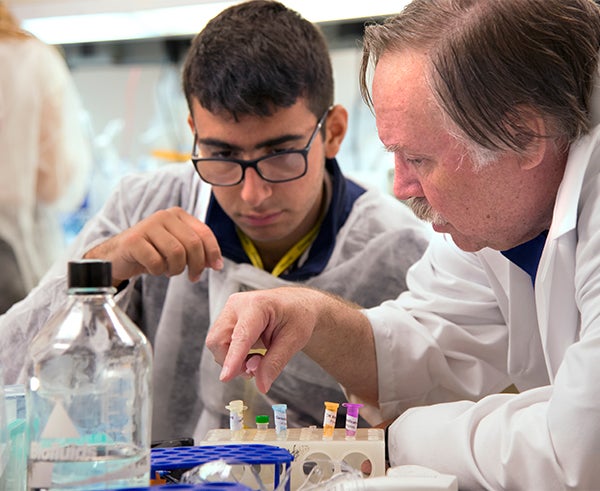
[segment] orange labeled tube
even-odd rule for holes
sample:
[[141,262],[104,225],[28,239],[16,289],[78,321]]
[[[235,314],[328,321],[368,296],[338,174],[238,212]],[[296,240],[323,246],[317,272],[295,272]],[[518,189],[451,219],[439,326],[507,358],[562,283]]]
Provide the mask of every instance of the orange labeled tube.
[[334,402],[324,402],[325,408],[323,427],[323,439],[332,439],[333,437],[339,404]]

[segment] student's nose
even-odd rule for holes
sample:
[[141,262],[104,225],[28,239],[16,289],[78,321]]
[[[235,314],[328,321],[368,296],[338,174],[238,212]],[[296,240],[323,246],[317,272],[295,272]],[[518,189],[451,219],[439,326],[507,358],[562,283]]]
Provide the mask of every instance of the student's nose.
[[242,183],[241,198],[246,202],[252,206],[257,206],[259,205],[272,194],[271,184],[261,178],[255,170],[251,168],[246,168],[244,179]]
[[396,197],[401,200],[405,200],[414,197],[424,197],[423,190],[420,183],[419,177],[413,166],[405,163],[398,158],[395,158],[394,169],[393,192]]

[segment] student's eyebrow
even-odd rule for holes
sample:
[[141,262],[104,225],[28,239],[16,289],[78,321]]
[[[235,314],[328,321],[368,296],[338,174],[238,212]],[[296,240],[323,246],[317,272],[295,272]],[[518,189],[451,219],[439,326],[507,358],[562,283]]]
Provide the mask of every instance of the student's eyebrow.
[[[306,135],[291,134],[287,134],[275,138],[266,140],[258,143],[254,146],[255,150],[274,147],[286,143],[303,139]],[[202,138],[198,137],[197,142],[203,145],[210,146],[233,151],[242,151],[243,149],[237,145],[233,145],[225,141],[214,138]]]

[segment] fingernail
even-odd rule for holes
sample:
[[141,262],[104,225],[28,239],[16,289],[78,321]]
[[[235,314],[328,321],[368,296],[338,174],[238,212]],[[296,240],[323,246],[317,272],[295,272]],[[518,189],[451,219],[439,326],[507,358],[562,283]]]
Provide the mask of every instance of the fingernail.
[[221,369],[220,378],[219,376],[220,381],[224,381],[230,374],[230,370],[228,366],[223,366],[222,371]]
[[262,357],[261,355],[251,355],[246,362],[247,373],[252,373],[256,372],[257,369],[260,364]]
[[219,270],[223,269],[224,265],[224,262],[222,258],[220,258],[216,260],[213,265],[213,269],[218,270]]

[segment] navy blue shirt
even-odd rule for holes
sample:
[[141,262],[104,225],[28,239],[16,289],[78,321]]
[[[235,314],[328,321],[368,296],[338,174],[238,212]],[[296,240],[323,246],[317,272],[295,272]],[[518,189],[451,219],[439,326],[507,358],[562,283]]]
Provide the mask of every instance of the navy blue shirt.
[[502,251],[500,252],[511,261],[529,274],[532,280],[532,283],[535,284],[535,280],[539,263],[548,233],[548,231],[545,231],[533,239],[508,250]]
[[[310,249],[307,260],[300,267],[293,267],[279,276],[283,279],[294,281],[303,281],[322,272],[326,265],[333,251],[338,231],[344,224],[349,215],[353,205],[357,198],[364,193],[365,189],[344,177],[335,159],[326,159],[326,170],[330,173],[332,180],[332,196],[330,205],[322,223],[318,234]],[[216,237],[222,252],[223,256],[237,263],[252,263],[243,248],[236,231],[235,223],[229,218],[211,194],[205,222],[211,229]]]

